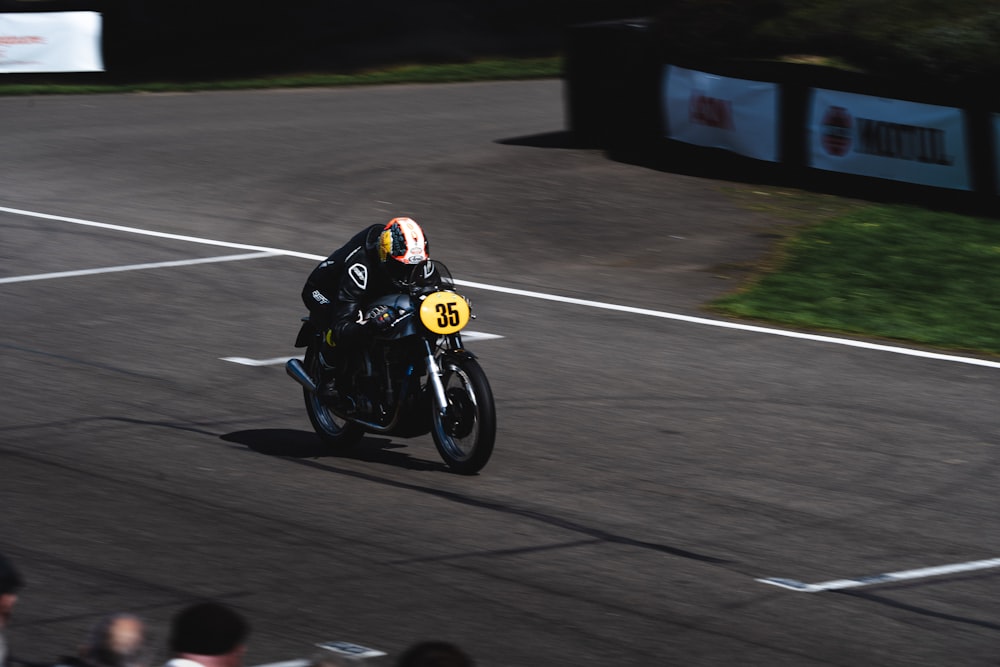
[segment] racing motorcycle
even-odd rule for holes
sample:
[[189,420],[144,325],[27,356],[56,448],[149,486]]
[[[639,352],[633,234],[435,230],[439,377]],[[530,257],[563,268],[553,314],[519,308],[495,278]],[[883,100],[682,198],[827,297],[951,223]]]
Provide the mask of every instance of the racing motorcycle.
[[[294,346],[305,349],[304,360],[293,358],[286,363],[286,372],[303,387],[305,407],[314,430],[325,443],[340,448],[355,444],[366,433],[413,438],[430,432],[439,454],[450,469],[461,474],[475,474],[487,464],[494,447],[496,427],[495,405],[490,384],[475,355],[464,347],[460,333],[474,316],[468,299],[457,292],[448,269],[440,262],[429,260],[415,266],[404,283],[405,293],[383,296],[366,305],[366,312],[387,307],[398,315],[392,325],[363,344],[359,353],[335,362],[346,366],[337,370],[324,356],[324,333],[304,318]],[[324,384],[336,375],[335,397],[324,392]]]

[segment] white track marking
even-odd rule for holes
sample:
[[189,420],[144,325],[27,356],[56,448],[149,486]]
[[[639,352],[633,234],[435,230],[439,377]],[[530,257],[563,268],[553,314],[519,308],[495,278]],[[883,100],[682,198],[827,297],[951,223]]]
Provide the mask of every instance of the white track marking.
[[456,284],[474,288],[539,299],[622,312],[703,325],[840,345],[931,359],[996,368],[1000,368],[1000,362],[931,352],[813,334],[710,319],[615,304],[600,302],[511,288],[501,287],[478,283],[456,280]]
[[68,223],[129,233],[186,242],[238,249],[261,251],[281,255],[312,259],[324,259],[325,257],[316,255],[253,245],[221,241],[199,237],[190,236],[154,231],[75,218],[4,207],[0,207],[0,212],[23,216]]
[[[345,641],[330,641],[316,644],[317,647],[343,657],[352,664],[367,659],[380,657],[388,655],[386,652]],[[317,660],[303,659],[294,659],[280,662],[262,664],[254,667],[305,667],[316,664]]]
[[247,254],[218,256],[214,257],[140,264],[67,271],[51,273],[8,277],[0,278],[0,284],[93,275],[129,271],[176,267],[213,263],[239,261],[280,256],[280,254],[271,252],[257,252]]
[[461,334],[463,341],[474,340],[491,340],[504,338],[502,335],[471,331],[463,331]]
[[756,579],[759,582],[777,586],[798,592],[806,592],[810,593],[845,589],[953,574],[1000,567],[1000,557],[986,560],[974,561],[866,576],[857,578],[834,580],[813,584],[804,583],[793,579],[775,578],[768,578]]
[[[228,357],[220,358],[221,360],[242,365],[256,367],[284,364],[293,357],[286,356],[277,358],[263,359],[255,359],[243,357]],[[301,357],[298,357],[301,362]]]
[[[679,314],[594,301],[467,281],[455,280],[456,285],[513,295],[672,320],[695,324],[858,348],[935,360],[966,364],[1000,369],[1000,362],[969,357],[944,354],[867,342],[750,325],[734,322],[689,316]],[[57,221],[180,241],[256,251],[306,259],[321,260],[326,256],[261,246],[233,243],[197,237],[173,234],[10,208],[0,206],[0,213],[4,213]]]
[[362,646],[350,642],[340,641],[329,641],[316,644],[317,647],[348,658],[353,660],[384,656],[388,655],[383,651]]

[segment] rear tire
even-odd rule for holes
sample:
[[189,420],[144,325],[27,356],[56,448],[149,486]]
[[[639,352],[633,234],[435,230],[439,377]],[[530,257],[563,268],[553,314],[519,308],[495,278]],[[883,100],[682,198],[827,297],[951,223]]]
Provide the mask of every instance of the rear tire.
[[[331,410],[318,393],[303,389],[304,399],[307,413],[314,430],[324,443],[331,447],[341,449],[349,447],[357,443],[362,437],[364,433],[363,427],[338,416]],[[322,373],[322,366],[317,345],[313,344],[307,348],[304,360],[304,367],[315,383],[320,384]]]
[[474,358],[465,356],[445,355],[440,362],[445,393],[448,400],[448,409],[443,416],[437,407],[436,402],[432,401],[431,432],[439,454],[451,470],[457,473],[469,475],[479,472],[490,459],[495,442],[496,426],[496,416],[493,394],[485,373]]

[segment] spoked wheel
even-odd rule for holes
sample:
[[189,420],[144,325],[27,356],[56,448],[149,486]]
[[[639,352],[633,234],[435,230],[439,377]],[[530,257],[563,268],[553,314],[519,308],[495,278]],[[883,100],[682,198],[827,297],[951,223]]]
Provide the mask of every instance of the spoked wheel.
[[443,414],[432,402],[432,435],[440,456],[453,471],[462,474],[475,474],[485,466],[493,451],[496,429],[496,418],[494,400],[486,375],[475,359],[471,357],[445,356],[441,361],[442,379],[448,404]]
[[[339,448],[349,447],[359,441],[363,435],[364,431],[363,427],[337,416],[330,408],[319,394],[303,389],[305,404],[308,415],[314,429],[321,439],[328,445]],[[312,345],[307,348],[304,360],[304,366],[310,377],[316,380],[321,378],[322,372],[318,349],[316,345]]]

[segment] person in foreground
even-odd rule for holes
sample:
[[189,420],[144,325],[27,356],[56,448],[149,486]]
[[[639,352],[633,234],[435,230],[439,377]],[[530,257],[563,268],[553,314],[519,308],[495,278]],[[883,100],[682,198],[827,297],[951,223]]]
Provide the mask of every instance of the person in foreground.
[[98,621],[92,629],[86,643],[81,646],[77,655],[64,657],[56,667],[149,667],[149,657],[146,648],[146,629],[145,622],[137,616],[129,613],[122,612],[107,615]]
[[244,617],[232,608],[216,602],[209,601],[192,605],[178,612],[172,620],[168,647],[173,657],[165,663],[165,667],[241,667],[250,626]]
[[376,224],[363,229],[314,268],[303,287],[301,297],[310,313],[310,321],[317,330],[324,332],[323,362],[330,370],[329,377],[324,377],[324,394],[344,400],[351,388],[340,387],[343,391],[337,392],[336,370],[344,370],[342,361],[366,336],[384,331],[393,325],[397,315],[392,309],[382,306],[365,311],[365,304],[380,296],[405,292],[404,282],[414,267],[429,259],[428,244],[422,229],[412,218],[397,216],[384,225]]
[[396,663],[397,667],[474,667],[474,661],[459,647],[449,642],[441,641],[424,641],[413,645],[402,654]]

